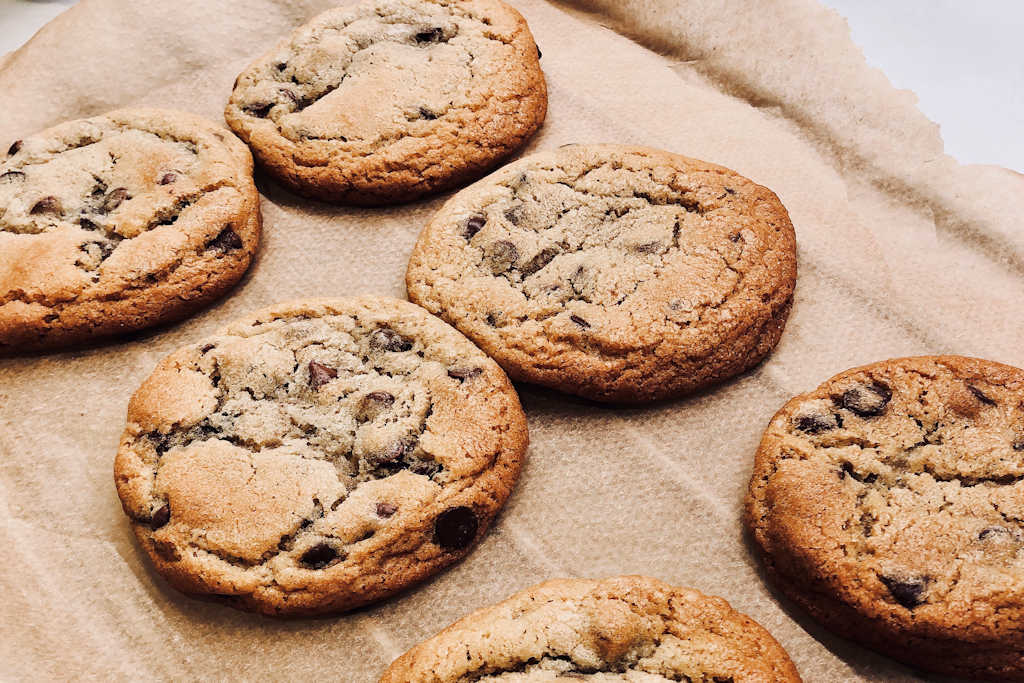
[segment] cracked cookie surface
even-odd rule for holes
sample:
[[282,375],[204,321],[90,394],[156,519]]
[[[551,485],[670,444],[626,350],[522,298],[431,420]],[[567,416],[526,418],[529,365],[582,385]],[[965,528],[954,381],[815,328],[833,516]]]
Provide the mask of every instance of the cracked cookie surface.
[[260,232],[259,198],[252,180],[252,157],[240,141],[205,119],[182,112],[147,109],[125,109],[94,118],[66,122],[11,144],[0,170],[0,354],[68,345],[182,318],[224,293],[244,274],[258,245]]
[[516,161],[452,197],[424,230],[412,254],[406,278],[410,299],[447,320],[498,361],[514,380],[529,381],[596,400],[636,402],[676,396],[707,386],[750,368],[767,355],[779,339],[790,309],[796,276],[795,239],[789,216],[775,194],[728,169],[655,149],[610,145],[570,145]]
[[419,682],[436,683],[487,681],[534,683],[580,680],[594,683],[688,681],[694,683],[780,683],[801,681],[785,650],[756,622],[732,609],[725,600],[642,576],[625,576],[600,580],[566,579],[547,581],[517,594],[500,603],[471,614],[395,660],[379,683]]
[[377,0],[326,11],[292,33],[239,75],[225,114],[227,122],[250,146],[259,163],[291,189],[306,196],[334,202],[375,205],[405,201],[460,185],[483,174],[525,143],[544,121],[547,104],[546,86],[539,64],[539,51],[522,15],[498,0]]
[[770,576],[784,592],[833,630],[922,668],[960,676],[1024,680],[1021,634],[1024,623],[1024,371],[1001,364],[956,355],[889,360],[850,370],[787,403],[770,422],[757,453],[746,509],[747,522]]
[[115,462],[116,489],[141,545],[170,584],[187,593],[214,596],[236,607],[281,615],[342,611],[375,601],[420,581],[466,555],[503,504],[518,477],[527,444],[526,422],[515,393],[502,370],[455,330],[411,303],[392,299],[367,297],[282,304],[230,325],[222,333],[182,349],[163,360],[130,400],[127,424]]

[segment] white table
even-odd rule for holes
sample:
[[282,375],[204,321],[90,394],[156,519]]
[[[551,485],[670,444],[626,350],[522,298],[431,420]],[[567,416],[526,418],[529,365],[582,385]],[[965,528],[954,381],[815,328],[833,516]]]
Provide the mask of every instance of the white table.
[[[1024,0],[822,0],[849,20],[854,41],[862,47],[869,63],[882,69],[896,87],[916,91],[922,112],[940,125],[947,152],[962,162],[999,164],[1024,173],[1024,62],[1017,44],[1024,33]],[[44,24],[76,0],[0,0],[0,54],[17,48]]]

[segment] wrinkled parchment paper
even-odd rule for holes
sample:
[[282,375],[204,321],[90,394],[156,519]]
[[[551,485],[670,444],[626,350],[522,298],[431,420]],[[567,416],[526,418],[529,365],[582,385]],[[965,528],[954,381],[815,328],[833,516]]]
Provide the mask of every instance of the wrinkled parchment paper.
[[[917,111],[912,93],[895,91],[880,72],[868,68],[841,18],[810,0],[693,0],[580,0],[555,5],[539,0],[512,0],[527,18],[542,50],[550,92],[549,120],[525,152],[572,142],[618,142],[651,145],[724,164],[777,191],[791,214],[799,242],[800,274],[792,317],[775,355],[757,369],[704,395],[642,409],[601,408],[551,392],[520,386],[533,442],[520,484],[490,534],[468,559],[435,579],[386,603],[339,617],[279,622],[183,597],[167,587],[142,558],[114,492],[112,462],[130,394],[161,357],[251,310],[284,299],[364,292],[404,296],[404,263],[419,231],[444,197],[385,210],[338,208],[299,199],[261,177],[265,235],[258,261],[231,295],[188,321],[87,350],[0,361],[0,677],[7,679],[308,679],[371,682],[397,655],[470,611],[549,577],[643,573],[724,597],[768,628],[789,651],[806,681],[915,680],[912,671],[825,632],[765,586],[740,527],[741,503],[760,431],[783,401],[850,366],[905,354],[953,352],[1024,366],[1024,224],[1024,179],[1001,168],[960,166],[944,154],[938,129]],[[186,109],[218,121],[237,72],[282,35],[334,1],[83,0],[0,63],[0,145],[60,121],[137,103]]]

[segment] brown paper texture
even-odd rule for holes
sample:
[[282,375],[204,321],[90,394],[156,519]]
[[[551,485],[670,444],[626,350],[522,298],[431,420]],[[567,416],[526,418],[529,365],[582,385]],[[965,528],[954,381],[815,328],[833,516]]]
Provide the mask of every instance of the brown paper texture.
[[[525,153],[571,142],[621,142],[655,146],[729,166],[778,192],[798,232],[800,274],[792,317],[777,351],[760,367],[703,395],[646,408],[601,408],[548,391],[520,386],[533,443],[519,486],[486,539],[464,562],[414,590],[372,608],[332,618],[277,621],[182,597],[155,575],[136,546],[114,490],[112,464],[129,397],[161,357],[253,309],[290,298],[368,293],[404,296],[403,270],[415,237],[445,197],[388,209],[342,208],[301,200],[259,176],[266,230],[259,257],[246,278],[228,297],[185,322],[87,350],[0,360],[0,673],[3,679],[302,679],[372,681],[400,653],[469,612],[546,578],[642,573],[721,596],[768,628],[787,648],[806,681],[916,680],[911,670],[829,634],[765,586],[740,527],[741,503],[760,432],[783,401],[848,367],[884,358],[921,353],[962,353],[1024,366],[1020,334],[1024,317],[1024,179],[1003,169],[961,166],[944,155],[939,130],[917,111],[912,93],[895,91],[880,72],[868,68],[841,18],[810,0],[675,2],[671,0],[580,0],[565,4],[518,0],[540,46],[550,91],[549,119]],[[219,121],[236,73],[278,38],[334,1],[82,0],[0,64],[0,145],[60,121],[138,104],[183,108]]]

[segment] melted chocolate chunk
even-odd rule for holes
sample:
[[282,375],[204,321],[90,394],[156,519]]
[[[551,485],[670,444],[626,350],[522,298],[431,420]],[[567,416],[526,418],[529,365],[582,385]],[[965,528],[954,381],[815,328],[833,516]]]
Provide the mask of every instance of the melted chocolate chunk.
[[546,267],[559,253],[559,249],[552,246],[545,248],[520,269],[526,275],[530,275]]
[[467,220],[464,226],[462,234],[465,239],[469,240],[481,230],[485,226],[487,219],[485,215],[481,214],[476,214]]
[[300,558],[301,563],[311,569],[322,569],[339,560],[340,556],[337,550],[326,543],[320,543],[305,551]]
[[108,213],[114,210],[129,197],[127,189],[122,186],[111,191],[105,198],[101,206],[101,210],[105,213]]
[[253,116],[260,118],[265,118],[269,113],[269,112],[274,105],[274,103],[265,103],[262,102],[258,103],[253,103],[243,107],[243,111]]
[[516,206],[506,210],[503,214],[506,220],[516,226],[523,219],[523,207],[521,206]]
[[794,418],[794,425],[797,429],[806,433],[814,434],[840,427],[835,415],[813,413],[811,414],[799,415]]
[[877,480],[877,473],[870,473],[866,475],[859,474],[854,468],[852,464],[848,462],[844,462],[841,468],[840,475],[840,479],[849,476],[857,481],[868,484],[873,483]]
[[10,146],[8,150],[8,155],[12,156],[18,153],[22,147],[23,141],[21,140],[15,140]]
[[464,506],[450,508],[439,515],[435,522],[434,537],[434,542],[446,550],[452,551],[464,549],[475,539],[478,528],[478,521],[473,509]]
[[381,451],[367,456],[366,461],[373,466],[388,466],[391,464],[398,464],[397,461],[404,456],[413,444],[407,439],[400,439],[391,443]]
[[899,604],[908,609],[913,609],[926,602],[926,590],[931,578],[924,576],[902,576],[898,577],[879,575],[880,581],[886,586],[893,597]]
[[415,41],[420,44],[427,43],[440,42],[443,37],[443,29],[439,27],[435,27],[415,34]]
[[995,406],[997,403],[974,385],[967,383],[966,385],[969,391],[983,404],[991,406]]
[[477,377],[483,373],[483,368],[477,368],[467,369],[459,368],[454,368],[447,371],[449,377],[463,381]]
[[391,517],[398,510],[398,506],[392,503],[386,502],[381,502],[376,505],[376,515],[383,518]]
[[410,465],[409,469],[412,473],[430,477],[440,471],[441,467],[438,463],[430,461],[417,460]]
[[171,510],[169,504],[165,504],[153,513],[150,522],[150,527],[152,530],[156,530],[166,525],[170,521]]
[[61,204],[57,198],[52,196],[47,196],[37,201],[30,210],[30,214],[36,215],[46,213],[60,213],[62,210]]
[[1007,528],[999,526],[994,526],[992,527],[988,527],[979,532],[978,537],[979,540],[984,540],[1006,538],[1012,536],[1012,532]]
[[862,417],[870,417],[880,415],[885,409],[891,398],[891,390],[886,386],[876,383],[869,385],[857,385],[846,390],[842,395],[839,402],[842,407]]
[[337,370],[328,366],[322,364],[315,361],[310,361],[309,366],[309,372],[310,376],[309,385],[313,390],[317,390],[325,384],[337,377]]
[[178,175],[174,172],[166,172],[158,181],[158,185],[165,185],[173,183],[177,180]]
[[382,327],[376,330],[370,335],[369,344],[370,348],[378,351],[395,352],[400,352],[409,351],[413,345],[411,341],[406,339],[390,328]]
[[490,267],[492,274],[497,275],[507,271],[515,264],[519,257],[519,253],[516,247],[512,242],[505,240],[500,240],[490,243],[484,250],[485,258]]
[[242,248],[243,243],[239,235],[229,226],[223,229],[216,237],[207,244],[207,249],[225,252]]
[[419,107],[418,111],[420,118],[427,120],[434,120],[438,118],[437,114],[425,107]]
[[364,401],[383,407],[390,407],[395,402],[395,398],[391,393],[380,391],[369,392],[364,398]]

